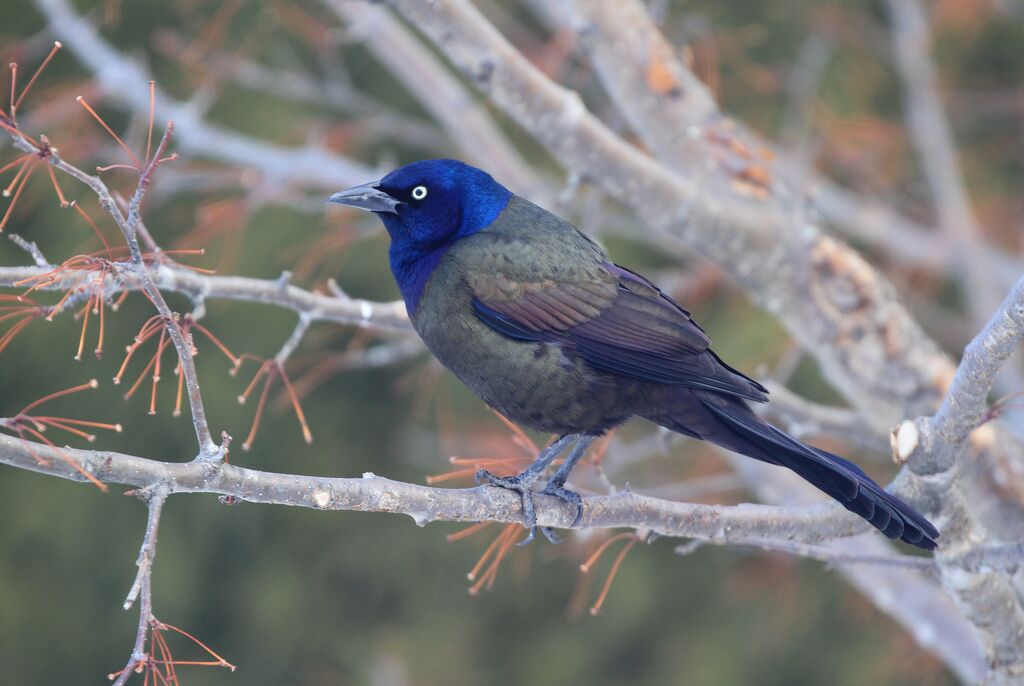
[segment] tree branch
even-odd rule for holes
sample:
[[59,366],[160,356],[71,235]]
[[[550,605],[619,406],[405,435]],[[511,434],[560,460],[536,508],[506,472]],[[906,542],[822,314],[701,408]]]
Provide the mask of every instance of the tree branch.
[[[316,187],[336,189],[364,182],[379,175],[373,169],[315,145],[290,148],[267,143],[206,122],[196,108],[187,103],[177,101],[157,88],[156,95],[156,116],[163,120],[173,120],[176,124],[180,149],[198,158],[212,158],[239,166],[259,169],[266,180],[282,184],[308,184]],[[99,35],[92,23],[77,14],[66,0],[36,0],[36,5],[43,13],[49,27],[95,77],[100,87],[107,96],[141,112],[149,111],[149,95],[144,86],[153,79],[138,62],[118,52]]]
[[965,460],[970,436],[984,421],[987,411],[987,398],[998,370],[1024,339],[1024,278],[1020,279],[982,331],[968,346],[945,399],[936,415],[903,422],[894,434],[898,457],[907,461],[917,490],[925,500],[929,511],[938,512],[938,523],[943,532],[942,546],[937,557],[944,587],[959,603],[963,613],[976,627],[982,639],[990,668],[985,681],[990,684],[1015,684],[1024,676],[1024,611],[1013,581],[998,568],[971,563],[978,546],[996,543],[992,534],[974,513],[965,493],[958,485],[960,473],[972,467]]
[[930,34],[923,6],[918,0],[887,0],[886,5],[890,17],[892,40],[897,66],[905,91],[903,105],[909,134],[920,158],[922,172],[930,190],[938,215],[940,225],[950,251],[949,257],[966,277],[965,289],[973,318],[980,325],[999,301],[1003,291],[992,261],[983,246],[981,231],[971,205],[959,167],[953,133],[946,117],[938,89],[938,78],[929,54]]
[[152,607],[152,567],[156,556],[157,534],[163,505],[167,496],[166,490],[158,484],[139,493],[139,497],[146,502],[148,510],[146,527],[137,563],[138,571],[124,604],[124,609],[128,610],[139,599],[139,619],[135,643],[127,665],[117,676],[112,686],[123,686],[130,678],[136,667],[148,660],[145,645],[154,618]]
[[[238,276],[224,276],[199,273],[177,264],[155,263],[146,266],[159,290],[187,295],[197,305],[209,300],[223,300],[262,303],[292,310],[309,318],[310,322],[329,322],[397,333],[412,333],[412,328],[401,300],[383,303],[313,292],[276,279],[261,279]],[[0,287],[11,287],[19,282],[51,272],[53,268],[27,267],[0,267]],[[124,290],[141,290],[142,286],[138,279],[127,273],[122,280],[109,279],[104,292],[115,294]],[[65,291],[90,278],[89,274],[69,274],[64,279],[36,290]]]
[[[314,509],[383,512],[408,515],[421,525],[432,521],[521,523],[521,501],[517,494],[496,488],[444,489],[394,481],[368,473],[361,478],[337,478],[271,473],[213,461],[170,463],[107,451],[93,451],[49,447],[0,434],[0,463],[28,470],[81,482],[86,478],[59,455],[69,456],[84,470],[103,481],[145,488],[163,488],[168,495],[179,493],[208,493],[231,496],[248,502],[306,507]],[[768,538],[811,543],[863,533],[868,529],[864,521],[835,504],[800,508],[785,508],[751,504],[720,506],[673,502],[626,491],[614,495],[583,498],[584,512],[577,528],[646,528],[661,535],[728,542],[733,539]],[[537,518],[540,526],[570,528],[576,515],[572,507],[557,498],[537,494]]]
[[517,193],[528,196],[545,195],[543,179],[529,166],[495,123],[478,96],[467,89],[413,33],[383,8],[369,6],[364,2],[353,2],[346,0],[322,0],[324,4],[337,16],[350,26],[373,54],[405,87],[444,129],[452,142],[468,160],[487,168]]

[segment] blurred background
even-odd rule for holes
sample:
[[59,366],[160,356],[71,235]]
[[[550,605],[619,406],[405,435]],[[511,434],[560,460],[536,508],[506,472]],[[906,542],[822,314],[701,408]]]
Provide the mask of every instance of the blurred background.
[[[213,496],[177,495],[165,507],[154,576],[155,615],[195,635],[239,668],[235,675],[216,668],[181,667],[184,684],[880,684],[954,684],[953,676],[888,618],[821,563],[739,548],[704,547],[681,557],[672,539],[632,545],[597,615],[590,613],[626,540],[616,541],[585,575],[578,568],[614,531],[574,535],[558,548],[542,541],[507,553],[490,588],[477,588],[465,577],[501,529],[496,525],[448,542],[462,527],[437,523],[421,529],[406,517],[222,504]],[[369,181],[395,165],[426,157],[466,155],[407,79],[425,79],[444,64],[429,47],[417,58],[394,43],[389,64],[376,38],[381,13],[412,42],[404,24],[370,3],[211,1],[6,2],[0,4],[0,63],[18,62],[23,85],[56,39],[47,23],[67,10],[87,21],[106,45],[158,83],[157,126],[174,114],[180,126],[179,160],[161,167],[143,214],[150,232],[164,248],[206,250],[179,260],[222,273],[273,279],[287,269],[296,285],[323,290],[330,277],[352,296],[387,301],[399,296],[386,266],[387,238],[373,218],[322,207],[333,178]],[[877,2],[653,1],[649,4],[663,30],[728,113],[777,142],[795,162],[817,169],[860,201],[880,204],[925,227],[934,224],[931,198],[907,132],[885,8]],[[239,371],[203,336],[197,360],[212,428],[235,436],[231,462],[271,471],[346,476],[369,472],[416,483],[453,470],[448,457],[524,460],[512,431],[437,364],[401,337],[319,323],[286,363],[315,442],[307,446],[294,410],[276,379],[250,451],[239,449],[253,424],[260,384],[239,404],[260,363],[247,361]],[[122,609],[146,519],[135,498],[4,467],[0,476],[0,681],[13,684],[98,683],[124,666],[138,616]],[[1004,257],[1021,254],[1024,10],[1011,0],[946,0],[928,4],[938,76],[979,230]],[[175,379],[165,371],[152,408],[148,374],[130,401],[122,397],[154,354],[155,338],[137,352],[118,387],[112,383],[132,339],[153,312],[146,299],[134,294],[105,319],[103,356],[94,356],[96,321],[91,322],[82,361],[74,361],[83,322],[70,314],[25,326],[0,352],[0,416],[10,416],[38,397],[96,378],[101,386],[47,404],[52,415],[123,424],[123,433],[97,431],[97,446],[169,461],[190,460],[197,450],[187,415],[174,417]],[[647,272],[695,313],[723,357],[744,371],[778,379],[803,397],[830,404],[842,401],[778,324],[751,304],[714,266],[691,255],[670,254],[630,234],[637,221],[586,186],[576,187],[535,143],[454,77],[469,106],[482,108],[536,177],[531,194],[598,237],[619,263]],[[101,71],[67,48],[57,54],[17,110],[23,131],[46,134],[66,159],[85,169],[128,162],[126,154],[74,98],[81,95],[136,152],[145,149],[148,93],[145,77],[126,92],[109,62]],[[613,436],[604,465],[615,483],[671,498],[720,503],[751,500],[714,448],[663,438],[638,421]],[[955,355],[976,331],[963,288],[938,264],[915,262],[915,249],[893,250],[885,237],[848,236],[893,282],[928,333]],[[619,130],[626,128],[577,47],[575,34],[535,2],[477,4],[527,57],[557,81],[580,91],[594,111]],[[103,247],[83,216],[62,207],[41,168],[16,196],[0,241],[0,267],[31,263],[8,234],[34,241],[52,263]],[[233,354],[272,358],[293,330],[295,313],[256,304],[210,301],[202,322]],[[894,473],[886,445],[824,437],[816,443],[849,456],[882,481]],[[313,146],[352,169],[324,167],[325,180],[294,176],[271,152]],[[61,177],[62,192],[79,203],[111,244],[117,231],[82,186]],[[130,194],[134,173],[116,167],[102,174],[111,187]],[[193,644],[171,637],[176,659],[203,659]],[[0,142],[0,167],[18,156],[6,136]],[[226,150],[229,135],[240,147],[263,165]],[[214,143],[184,143],[203,126]],[[187,312],[192,304],[172,294],[171,307]],[[86,440],[68,435],[51,438],[85,448]],[[16,180],[14,166],[0,176],[3,187]]]

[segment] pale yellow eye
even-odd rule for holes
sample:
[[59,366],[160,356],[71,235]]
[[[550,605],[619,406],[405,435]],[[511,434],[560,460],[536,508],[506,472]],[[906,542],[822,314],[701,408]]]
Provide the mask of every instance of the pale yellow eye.
[[412,198],[416,200],[423,200],[427,196],[428,192],[427,186],[422,185],[414,187],[411,193]]

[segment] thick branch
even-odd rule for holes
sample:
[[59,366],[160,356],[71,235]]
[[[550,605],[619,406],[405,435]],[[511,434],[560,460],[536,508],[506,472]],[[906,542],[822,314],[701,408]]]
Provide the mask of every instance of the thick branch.
[[[385,512],[409,515],[419,524],[435,521],[475,522],[480,521],[521,522],[521,502],[516,494],[496,488],[442,489],[394,481],[367,473],[361,478],[336,478],[270,473],[212,461],[169,463],[106,451],[89,451],[61,448],[65,457],[70,456],[86,471],[106,482],[166,489],[167,493],[209,493],[232,496],[249,502],[307,507],[316,509]],[[720,541],[756,538],[780,539],[810,543],[862,533],[867,529],[863,521],[834,504],[797,508],[786,508],[758,505],[715,506],[673,502],[626,491],[615,495],[585,498],[580,528],[644,527],[660,535]],[[81,482],[85,478],[62,458],[59,450],[0,434],[0,463]],[[537,515],[540,526],[570,528],[576,513],[558,498],[537,495]]]
[[963,613],[976,627],[982,639],[990,666],[986,684],[1017,684],[1024,676],[1024,608],[1012,580],[998,568],[970,563],[980,545],[997,543],[976,515],[963,489],[958,487],[959,475],[973,467],[967,459],[968,439],[986,416],[987,398],[997,372],[1024,338],[1024,278],[1020,279],[986,326],[968,346],[942,406],[934,416],[903,422],[895,434],[898,456],[907,460],[920,492],[931,510],[939,513],[939,525],[943,531],[942,547],[937,558],[944,587],[959,603]]
[[[972,432],[982,424],[988,412],[988,400],[997,372],[1016,350],[1024,337],[1024,276],[1008,294],[996,312],[981,331],[968,345],[949,389],[938,411],[933,417],[919,421],[918,430],[933,434],[936,442],[928,451],[909,452],[901,457],[909,460],[910,469],[920,475],[942,474],[955,467],[955,461],[964,454],[964,448]],[[908,429],[905,422],[897,434]]]
[[929,53],[931,43],[925,10],[919,0],[889,0],[886,4],[890,16],[892,39],[898,69],[905,91],[903,104],[909,134],[921,159],[921,168],[936,206],[941,227],[950,249],[950,258],[966,275],[966,295],[971,304],[971,312],[979,325],[998,302],[1002,293],[993,263],[984,247],[981,232],[967,193],[958,162],[953,133],[945,114],[938,87],[938,77]]
[[360,36],[367,47],[443,127],[449,138],[469,161],[487,168],[517,193],[529,196],[541,195],[543,180],[529,166],[495,123],[477,94],[470,91],[450,71],[412,32],[383,8],[367,6],[366,2],[353,2],[346,0],[323,0],[325,4]]

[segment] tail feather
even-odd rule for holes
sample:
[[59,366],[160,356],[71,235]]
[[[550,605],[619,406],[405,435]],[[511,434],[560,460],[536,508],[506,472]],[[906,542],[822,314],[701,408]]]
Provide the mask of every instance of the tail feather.
[[746,405],[731,399],[723,403],[721,398],[710,397],[701,402],[728,429],[740,440],[718,440],[721,436],[711,435],[702,437],[763,461],[789,468],[892,539],[898,539],[927,550],[935,549],[939,532],[927,519],[902,500],[887,492],[855,464],[839,456],[804,444],[756,417]]

